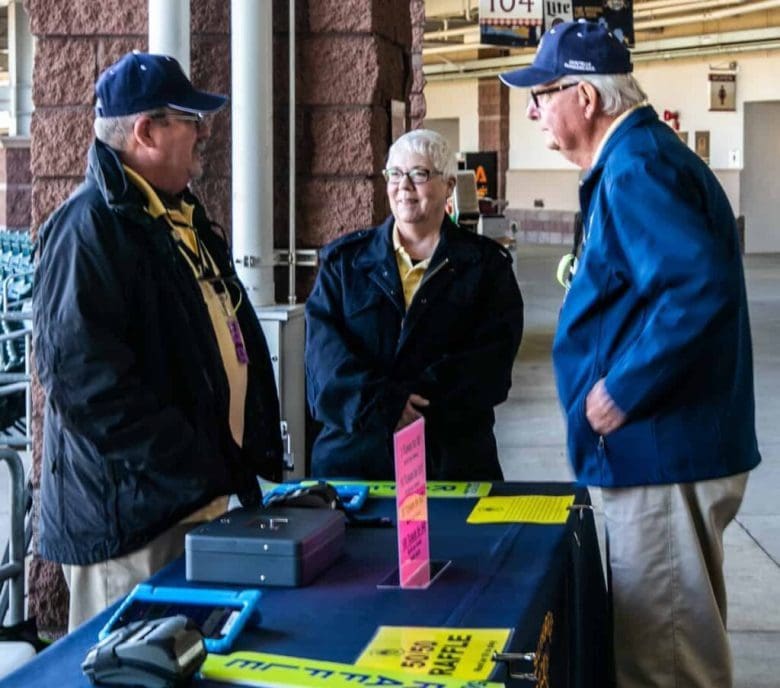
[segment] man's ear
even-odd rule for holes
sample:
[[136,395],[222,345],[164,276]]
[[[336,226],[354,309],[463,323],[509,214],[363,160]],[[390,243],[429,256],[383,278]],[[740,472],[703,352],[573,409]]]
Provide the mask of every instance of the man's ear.
[[152,132],[153,124],[152,119],[146,115],[140,115],[135,121],[133,127],[133,136],[137,144],[143,147],[156,147],[157,144]]
[[583,112],[586,119],[593,119],[598,112],[599,104],[599,94],[596,88],[590,83],[586,81],[580,81],[577,86],[578,98],[580,104],[583,109]]

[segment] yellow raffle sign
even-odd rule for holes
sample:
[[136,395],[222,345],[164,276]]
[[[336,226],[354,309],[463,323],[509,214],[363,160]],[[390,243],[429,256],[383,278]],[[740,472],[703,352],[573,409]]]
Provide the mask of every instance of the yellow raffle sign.
[[456,678],[467,681],[487,680],[496,668],[491,655],[503,650],[511,634],[510,629],[484,629],[380,626],[373,638],[356,662],[356,666],[440,677]]
[[567,521],[569,514],[569,508],[574,504],[574,494],[564,496],[508,496],[482,497],[477,503],[467,519],[467,523],[472,524],[501,523],[529,523],[553,525],[562,525]]

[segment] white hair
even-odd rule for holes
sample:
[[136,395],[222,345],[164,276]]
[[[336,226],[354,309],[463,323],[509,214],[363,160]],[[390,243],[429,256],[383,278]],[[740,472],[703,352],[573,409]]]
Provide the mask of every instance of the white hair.
[[647,96],[633,75],[628,74],[596,75],[585,74],[567,76],[558,83],[562,84],[575,83],[582,81],[589,83],[596,89],[602,102],[602,109],[606,115],[616,116],[647,100]]
[[447,141],[441,134],[432,130],[424,129],[416,129],[401,136],[392,144],[388,152],[387,162],[396,154],[405,153],[415,153],[427,157],[437,171],[441,172],[445,180],[456,178],[457,168],[456,158]]
[[167,112],[163,107],[122,116],[108,117],[96,117],[93,126],[96,138],[113,149],[119,151],[125,150],[131,137],[136,120],[143,115],[151,117],[160,116]]

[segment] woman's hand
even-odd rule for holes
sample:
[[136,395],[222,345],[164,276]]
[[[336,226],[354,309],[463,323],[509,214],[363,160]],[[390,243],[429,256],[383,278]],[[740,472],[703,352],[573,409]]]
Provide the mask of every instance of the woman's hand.
[[413,393],[409,397],[402,411],[401,415],[395,428],[395,432],[410,424],[424,415],[419,411],[417,407],[423,408],[430,406],[430,401],[421,396]]

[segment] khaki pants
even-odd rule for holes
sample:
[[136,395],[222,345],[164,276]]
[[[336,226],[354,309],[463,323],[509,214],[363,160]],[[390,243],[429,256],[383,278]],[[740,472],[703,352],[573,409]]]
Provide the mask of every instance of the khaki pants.
[[732,688],[732,663],[726,627],[726,596],[723,572],[723,531],[736,515],[744,494],[748,475],[744,474],[726,478],[692,483],[612,489],[602,489],[606,527],[608,582],[612,606],[617,686],[621,688]]
[[123,556],[85,566],[63,564],[62,568],[70,593],[69,618],[69,632],[100,612],[128,593],[139,583],[144,581],[183,553],[186,533],[200,523],[211,520],[226,511],[228,504],[228,496],[217,498],[207,505],[193,513],[140,549]]
[[185,533],[195,526],[191,523],[177,525],[160,535],[146,546],[127,555],[89,565],[63,565],[62,568],[70,593],[69,617],[68,630],[70,632],[130,592],[138,583],[142,582],[183,553]]

